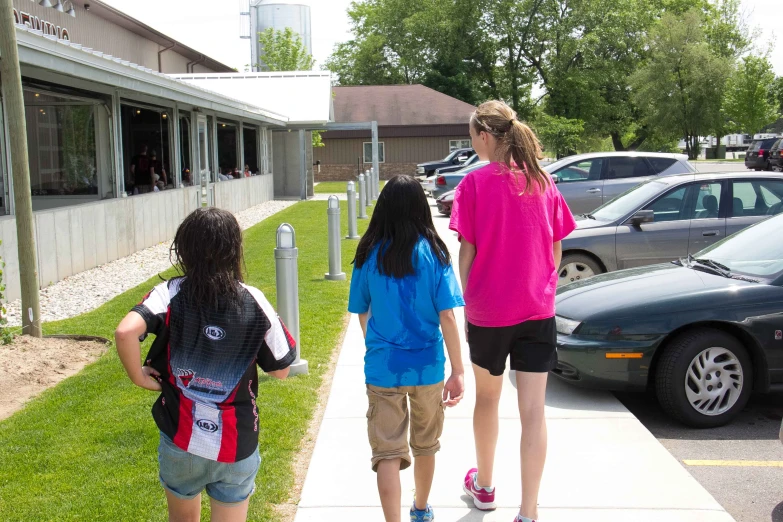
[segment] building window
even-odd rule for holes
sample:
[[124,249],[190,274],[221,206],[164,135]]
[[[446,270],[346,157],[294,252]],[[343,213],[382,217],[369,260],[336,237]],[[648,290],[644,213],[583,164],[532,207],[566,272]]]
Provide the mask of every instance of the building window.
[[[372,142],[364,142],[363,147],[364,163],[373,163],[372,148]],[[385,163],[385,146],[384,142],[378,142],[378,149],[379,163]]]
[[102,101],[51,93],[26,86],[24,92],[31,188],[34,211],[115,197],[113,171],[108,137],[110,132],[108,113],[102,106]]
[[453,152],[455,150],[464,148],[468,148],[472,147],[472,141],[469,139],[463,139],[459,140],[449,140],[449,152]]

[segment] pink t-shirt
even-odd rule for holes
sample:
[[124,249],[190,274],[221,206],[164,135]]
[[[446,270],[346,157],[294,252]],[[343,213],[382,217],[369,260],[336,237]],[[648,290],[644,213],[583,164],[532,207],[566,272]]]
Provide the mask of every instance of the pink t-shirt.
[[552,318],[555,313],[555,296],[558,280],[557,270],[554,264],[553,243],[562,240],[576,228],[576,223],[563,197],[553,183],[543,193],[536,187],[530,194],[524,194],[526,181],[522,174],[518,178],[502,164],[494,162],[467,175],[457,187],[451,215],[450,228],[458,233],[462,239],[476,246],[477,253],[470,272],[464,297],[468,321],[476,326],[489,327],[507,327],[527,321]]

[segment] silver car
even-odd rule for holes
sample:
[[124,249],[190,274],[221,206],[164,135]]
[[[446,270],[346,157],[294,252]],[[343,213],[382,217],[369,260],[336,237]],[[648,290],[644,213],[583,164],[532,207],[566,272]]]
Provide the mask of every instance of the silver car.
[[430,190],[432,197],[436,199],[447,192],[456,189],[457,185],[462,181],[467,174],[485,166],[490,162],[486,161],[479,161],[456,172],[451,173],[441,174],[435,177],[435,181],[432,189]]
[[645,182],[599,208],[592,213],[578,216],[577,229],[563,241],[563,257],[559,274],[559,285],[578,281],[599,273],[671,261],[700,251],[719,240],[759,221],[783,211],[783,174],[744,173],[690,174],[658,178]]
[[678,154],[634,152],[606,152],[581,154],[564,158],[543,168],[553,177],[573,213],[578,214],[590,212],[622,193],[644,181],[660,176],[688,173],[695,173],[696,169],[688,162],[686,155]]

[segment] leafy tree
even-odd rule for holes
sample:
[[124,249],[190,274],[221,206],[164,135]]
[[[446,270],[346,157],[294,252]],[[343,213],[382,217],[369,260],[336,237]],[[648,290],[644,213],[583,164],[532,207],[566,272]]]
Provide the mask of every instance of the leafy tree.
[[286,28],[282,31],[271,28],[258,34],[262,49],[261,63],[257,65],[261,70],[272,71],[305,71],[312,70],[315,62],[311,55],[307,51],[300,36],[293,32],[291,28]]
[[778,113],[783,114],[783,76],[775,78],[774,82],[770,91],[770,100],[773,105],[777,108]]
[[775,121],[779,116],[779,111],[771,99],[770,93],[774,90],[775,78],[771,65],[766,57],[749,55],[743,59],[736,72],[729,80],[726,96],[726,113],[728,117],[735,125],[738,130],[752,135],[758,132],[767,125]]
[[558,159],[567,155],[572,154],[577,150],[580,144],[584,130],[584,122],[577,120],[541,114],[536,120],[534,127],[537,134],[547,151],[555,154]]
[[634,88],[633,98],[644,114],[646,123],[665,137],[685,136],[688,157],[694,159],[698,156],[699,136],[706,134],[719,116],[722,103],[721,88],[729,71],[729,61],[711,52],[702,27],[703,16],[697,9],[692,9],[680,17],[666,13],[652,30],[648,41],[650,57],[646,64],[632,75],[631,84]]

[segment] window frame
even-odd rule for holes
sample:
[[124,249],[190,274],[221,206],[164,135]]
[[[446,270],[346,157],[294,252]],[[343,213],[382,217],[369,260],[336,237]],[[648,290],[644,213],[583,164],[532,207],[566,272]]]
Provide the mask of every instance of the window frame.
[[564,166],[551,173],[551,175],[556,176],[562,171],[573,167],[581,163],[588,162],[601,161],[601,166],[598,179],[590,179],[590,171],[588,171],[588,177],[584,179],[574,180],[570,180],[560,179],[559,184],[566,184],[582,182],[593,182],[602,181],[605,177],[606,168],[608,164],[606,157],[595,157],[597,158],[584,159],[575,161]]
[[[449,140],[449,155],[456,150],[466,148],[472,148],[472,140],[468,138],[469,139],[461,139]],[[461,145],[453,145],[456,143],[461,143]]]
[[[372,142],[363,142],[363,164],[373,164],[372,155]],[[379,158],[379,164],[385,164],[385,142],[379,140],[378,144]],[[371,147],[369,160],[368,162],[368,157],[366,154],[366,147],[368,144]]]

